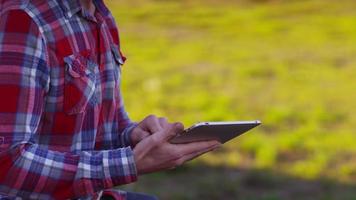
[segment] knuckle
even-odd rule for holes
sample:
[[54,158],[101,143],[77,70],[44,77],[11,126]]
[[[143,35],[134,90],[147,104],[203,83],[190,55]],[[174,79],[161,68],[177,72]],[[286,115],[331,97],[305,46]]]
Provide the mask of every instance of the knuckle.
[[164,125],[165,125],[169,124],[167,118],[163,117],[159,117],[161,118],[158,118],[159,122]]
[[167,118],[165,117],[159,117],[158,119],[161,121],[167,121]]
[[174,125],[175,129],[175,131],[179,132],[184,130],[184,127],[182,123],[178,122],[177,121]]
[[158,118],[153,114],[151,114],[147,116],[147,119],[152,119],[150,120],[155,119]]
[[151,120],[151,115],[148,115],[148,117],[147,115],[143,121],[146,121],[147,122]]
[[155,144],[155,146],[160,144],[161,142],[160,138],[158,137],[156,136],[158,135],[152,135],[151,137],[151,141],[154,146]]

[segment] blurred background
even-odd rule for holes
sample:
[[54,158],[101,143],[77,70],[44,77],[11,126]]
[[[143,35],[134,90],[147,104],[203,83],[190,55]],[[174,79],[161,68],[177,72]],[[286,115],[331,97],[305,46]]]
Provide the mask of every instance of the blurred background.
[[228,143],[220,149],[172,171],[142,176],[137,183],[119,187],[128,190],[153,194],[163,199],[237,199],[260,200],[297,199],[319,199],[356,200],[356,4],[355,0],[170,0],[112,0],[107,2],[119,26],[122,50],[129,59],[123,67],[123,78],[122,85],[126,107],[132,119],[138,122],[150,113],[168,117],[170,121],[182,121],[187,127],[199,121],[248,120],[261,119],[263,125]]

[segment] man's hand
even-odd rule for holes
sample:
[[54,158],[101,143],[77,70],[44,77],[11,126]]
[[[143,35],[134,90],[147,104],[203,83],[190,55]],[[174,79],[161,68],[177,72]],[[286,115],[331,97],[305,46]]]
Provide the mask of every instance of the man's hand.
[[217,148],[222,144],[216,141],[196,142],[185,144],[173,144],[169,143],[170,139],[183,131],[183,126],[181,123],[169,124],[168,123],[159,129],[151,135],[149,135],[143,139],[137,144],[133,150],[137,169],[138,173],[141,174],[154,172],[162,170],[174,168],[192,159]]
[[138,142],[152,134],[156,132],[158,132],[168,125],[167,119],[162,117],[159,118],[154,115],[149,115],[137,125],[138,126],[134,128],[131,134],[131,140],[134,147]]

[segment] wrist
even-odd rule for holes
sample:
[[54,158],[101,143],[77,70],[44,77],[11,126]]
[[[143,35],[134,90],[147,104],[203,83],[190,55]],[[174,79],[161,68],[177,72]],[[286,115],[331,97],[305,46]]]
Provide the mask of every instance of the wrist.
[[134,122],[132,122],[132,124],[131,122],[123,132],[122,135],[122,140],[125,146],[127,146],[134,147],[135,145],[136,144],[134,139],[133,138],[134,136],[133,132],[136,128],[138,125],[138,123]]

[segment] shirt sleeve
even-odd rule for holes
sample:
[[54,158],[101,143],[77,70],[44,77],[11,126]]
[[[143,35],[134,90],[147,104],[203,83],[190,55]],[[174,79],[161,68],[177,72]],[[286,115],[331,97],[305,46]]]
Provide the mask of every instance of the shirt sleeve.
[[122,147],[133,146],[131,139],[131,134],[134,128],[136,128],[137,124],[137,123],[131,121],[124,107],[122,97],[120,93],[121,104],[122,104],[119,109],[118,114],[118,121],[120,138],[119,142],[122,144],[118,144]]
[[46,49],[44,40],[38,26],[26,12],[21,10],[12,10],[8,11],[0,11],[0,119],[0,194],[11,196],[22,197],[26,199],[64,199],[81,197],[91,195],[98,191],[118,185],[129,183],[138,179],[132,151],[130,147],[110,150],[96,151],[84,151],[77,153],[51,151],[41,147],[34,139],[36,134],[43,110],[45,96],[49,79],[49,73],[46,56]]
[[[118,132],[120,133],[115,133],[113,134],[118,134],[118,138],[116,144],[113,146],[117,145],[120,147],[125,147],[130,146],[132,147],[131,135],[132,131],[137,125],[137,123],[130,120],[129,116],[125,109],[124,103],[120,88],[116,88],[117,91],[119,91],[117,118],[118,128]],[[111,19],[108,23],[110,24],[108,26],[115,45],[112,46],[112,50],[115,61],[116,60],[117,64],[122,66],[126,62],[126,58],[123,54],[121,50],[120,40],[118,28],[116,25],[114,18],[111,15]],[[109,143],[116,140],[112,140],[112,138],[116,138],[116,136],[112,136],[111,135],[110,140],[105,142]]]

